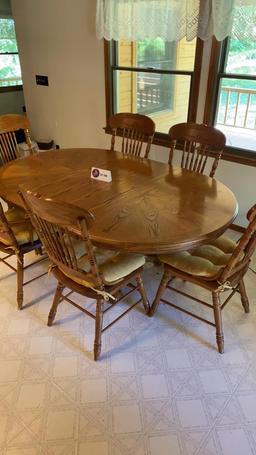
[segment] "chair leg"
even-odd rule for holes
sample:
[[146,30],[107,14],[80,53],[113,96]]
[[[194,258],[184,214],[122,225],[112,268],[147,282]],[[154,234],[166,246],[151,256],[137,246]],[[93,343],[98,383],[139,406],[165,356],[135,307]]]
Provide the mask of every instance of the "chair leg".
[[50,326],[53,324],[56,314],[58,305],[60,301],[64,287],[61,283],[58,283],[55,293],[53,302],[48,317],[48,321],[47,325]]
[[19,310],[23,309],[22,308],[23,302],[23,290],[24,270],[24,256],[23,254],[19,252],[17,255],[17,305]]
[[146,313],[148,314],[150,309],[149,303],[148,302],[147,297],[144,286],[142,278],[140,274],[136,277],[137,284],[139,288],[139,291],[141,295],[143,303],[144,308]]
[[104,300],[102,299],[98,299],[96,305],[96,311],[95,328],[95,332],[94,351],[94,358],[95,362],[99,357],[101,352],[101,337],[102,331],[103,317],[103,313],[102,308]]
[[249,313],[250,309],[249,308],[249,301],[247,295],[243,278],[242,278],[239,283],[239,288],[242,304],[245,311],[245,313]]
[[218,348],[219,353],[223,353],[224,351],[224,337],[222,324],[221,305],[219,294],[218,292],[212,292],[213,305],[214,317],[216,328],[216,340]]
[[171,278],[171,276],[170,272],[166,269],[165,268],[164,274],[160,283],[156,296],[152,305],[149,311],[149,316],[153,316],[157,309],[159,305],[160,301],[160,299],[166,288]]

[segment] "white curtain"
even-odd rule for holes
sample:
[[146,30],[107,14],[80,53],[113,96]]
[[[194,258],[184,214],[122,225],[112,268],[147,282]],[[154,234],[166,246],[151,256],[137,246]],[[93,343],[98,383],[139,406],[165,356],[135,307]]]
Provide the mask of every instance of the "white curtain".
[[201,8],[199,22],[199,32],[198,36],[202,39],[205,40],[214,35],[218,41],[222,41],[228,36],[238,39],[242,41],[246,39],[256,40],[256,0],[201,0]]
[[133,41],[160,37],[166,41],[178,41],[185,37],[189,41],[198,36],[203,40],[207,40],[214,35],[220,41],[228,36],[232,36],[238,39],[256,39],[256,0],[97,0],[96,28],[98,38],[119,40],[121,39]]
[[200,0],[97,0],[97,34],[98,38],[112,39],[117,40],[123,39],[133,41],[147,39],[145,38],[153,39],[157,37],[163,38],[166,41],[174,41],[179,40],[186,36],[187,40],[193,40],[197,33]]

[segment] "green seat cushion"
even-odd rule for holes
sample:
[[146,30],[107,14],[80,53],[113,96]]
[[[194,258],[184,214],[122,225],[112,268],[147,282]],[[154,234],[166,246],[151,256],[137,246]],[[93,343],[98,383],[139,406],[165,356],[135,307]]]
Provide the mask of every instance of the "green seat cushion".
[[167,255],[160,255],[159,258],[162,262],[171,266],[179,270],[192,275],[205,277],[206,278],[213,278],[218,275],[219,271],[226,265],[237,245],[234,241],[225,236],[222,236],[208,244],[201,246],[189,251],[183,251],[174,253]]
[[118,281],[124,278],[145,264],[145,258],[143,255],[135,254],[129,254],[121,253],[111,259],[106,261],[105,263],[101,265],[100,269],[103,274],[104,282],[106,284],[110,284]]
[[[103,277],[104,284],[109,285],[113,284],[119,281],[124,278],[137,269],[141,267],[145,264],[145,256],[138,254],[129,254],[121,253],[117,251],[100,249],[101,248],[95,248],[94,252],[97,264],[98,264],[99,270],[102,273]],[[91,268],[87,256],[83,255],[78,260],[78,265],[80,269],[85,272],[90,272]],[[77,283],[85,286],[89,283],[86,280],[86,275],[84,280],[76,277],[70,271],[70,275],[67,271],[62,270],[63,273]],[[76,249],[78,252],[79,248]]]
[[[23,209],[15,207],[11,207],[5,212],[5,216],[14,235],[16,239],[18,244],[21,245],[31,242],[31,224],[29,220],[25,220],[26,213]],[[13,244],[13,242],[8,233],[9,232],[5,232],[5,228],[0,220],[0,242],[8,246]],[[33,232],[33,242],[39,239],[34,229]],[[20,224],[12,224],[12,223],[23,220],[25,221]]]

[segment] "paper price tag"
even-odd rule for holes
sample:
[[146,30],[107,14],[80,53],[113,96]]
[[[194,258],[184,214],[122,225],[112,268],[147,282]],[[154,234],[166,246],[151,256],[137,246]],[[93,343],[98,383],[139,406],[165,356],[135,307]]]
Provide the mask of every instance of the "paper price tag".
[[92,167],[91,170],[91,178],[93,179],[102,181],[107,182],[111,182],[112,180],[112,175],[110,170],[106,170],[94,167]]

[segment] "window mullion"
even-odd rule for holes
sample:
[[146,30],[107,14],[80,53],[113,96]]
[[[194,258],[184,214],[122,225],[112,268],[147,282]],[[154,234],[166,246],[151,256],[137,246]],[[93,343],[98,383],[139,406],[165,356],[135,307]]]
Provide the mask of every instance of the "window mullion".
[[193,43],[162,43],[161,41],[147,40],[137,43],[124,41],[120,42],[113,41],[105,42],[106,72],[106,78],[107,82],[106,89],[107,118],[117,112],[136,112],[140,114],[149,115],[159,128],[155,139],[168,141],[167,133],[174,120],[182,122],[189,120],[195,122],[198,97],[198,84],[200,77],[203,44],[200,39]]
[[113,65],[112,68],[114,70],[126,71],[135,72],[147,73],[162,74],[168,74],[179,75],[192,76],[193,72],[193,71],[172,70],[166,70],[153,68],[147,67],[149,68],[139,67],[133,67],[123,66]]
[[18,52],[0,52],[0,55],[18,55]]

